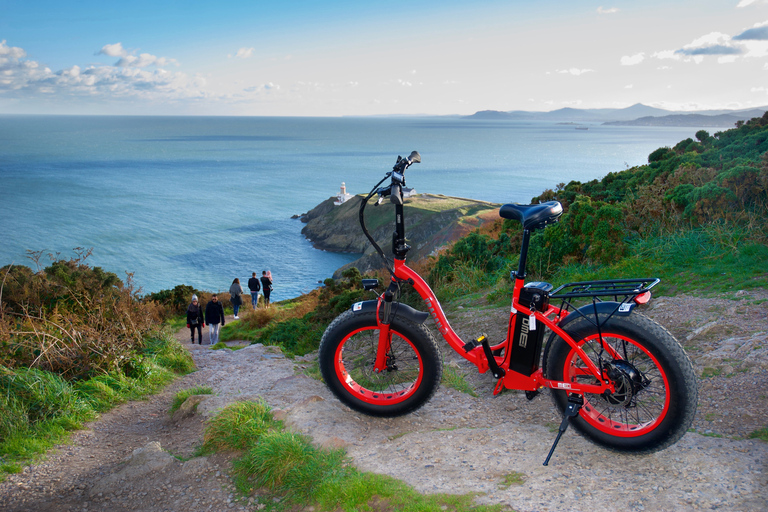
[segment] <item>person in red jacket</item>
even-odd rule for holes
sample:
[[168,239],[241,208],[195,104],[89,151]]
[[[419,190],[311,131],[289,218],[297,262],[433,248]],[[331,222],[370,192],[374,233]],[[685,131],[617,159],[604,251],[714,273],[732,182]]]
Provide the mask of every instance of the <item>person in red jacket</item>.
[[194,344],[195,340],[195,329],[198,333],[198,340],[199,344],[202,344],[202,329],[205,325],[205,320],[202,307],[198,303],[198,297],[195,295],[192,296],[192,301],[187,310],[187,327],[190,328],[191,338],[191,343]]

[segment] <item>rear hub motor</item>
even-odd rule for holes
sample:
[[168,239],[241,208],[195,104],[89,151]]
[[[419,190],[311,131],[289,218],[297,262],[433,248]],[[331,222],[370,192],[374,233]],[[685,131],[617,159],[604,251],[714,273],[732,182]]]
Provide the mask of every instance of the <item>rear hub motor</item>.
[[632,406],[634,396],[648,385],[649,381],[631,364],[623,360],[613,360],[608,367],[608,376],[614,381],[615,392],[605,396],[606,400],[612,405],[628,407]]

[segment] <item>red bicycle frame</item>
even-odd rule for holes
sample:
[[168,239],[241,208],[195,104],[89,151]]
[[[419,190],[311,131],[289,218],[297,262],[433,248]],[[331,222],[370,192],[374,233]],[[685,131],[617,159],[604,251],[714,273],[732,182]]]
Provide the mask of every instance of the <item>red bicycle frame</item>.
[[[505,373],[493,393],[498,394],[502,388],[535,391],[543,387],[554,388],[580,394],[593,393],[616,392],[612,381],[602,375],[600,370],[577,343],[563,330],[556,324],[569,313],[561,308],[549,306],[545,312],[533,311],[520,305],[517,300],[524,285],[524,278],[516,278],[510,317],[516,314],[534,315],[537,321],[548,327],[571,346],[586,367],[579,371],[593,376],[600,385],[550,380],[544,377],[541,367],[529,376],[524,375],[509,368],[514,332],[508,328],[506,340],[501,344],[494,346],[494,350],[505,348],[503,356],[493,356],[496,363]],[[481,346],[476,346],[470,350],[465,350],[466,343],[452,328],[435,294],[421,276],[405,264],[405,259],[395,259],[393,281],[401,280],[411,283],[416,291],[422,298],[442,337],[454,350],[477,367],[480,373],[484,373],[490,369],[488,360]],[[379,326],[379,343],[375,368],[381,371],[386,367],[386,355],[389,349],[390,337],[388,324],[383,323],[380,314],[377,315]],[[384,302],[384,294],[379,296],[378,309],[380,310]],[[508,325],[515,324],[510,321]]]

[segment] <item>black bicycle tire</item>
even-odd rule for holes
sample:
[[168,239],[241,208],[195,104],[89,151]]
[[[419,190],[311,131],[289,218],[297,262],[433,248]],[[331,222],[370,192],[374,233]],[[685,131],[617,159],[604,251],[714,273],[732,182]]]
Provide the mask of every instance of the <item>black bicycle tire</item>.
[[[613,317],[605,322],[599,330],[605,335],[615,334],[629,337],[644,347],[657,359],[669,381],[670,402],[665,416],[649,433],[633,437],[621,437],[609,434],[594,427],[584,418],[583,409],[570,423],[581,435],[602,446],[615,451],[634,453],[649,453],[661,450],[677,442],[690,427],[695,416],[698,398],[697,379],[691,362],[681,345],[667,329],[640,313],[634,312],[630,316]],[[544,372],[551,380],[564,380],[564,368],[572,348],[563,339],[553,334],[544,355]],[[591,319],[580,318],[566,326],[565,331],[578,342],[596,334],[598,330]],[[556,407],[562,414],[567,405],[568,391],[553,389],[551,394]],[[595,395],[586,395],[585,398],[597,399]]]
[[374,330],[377,324],[375,312],[355,312],[348,310],[337,317],[328,327],[322,337],[318,354],[318,360],[321,373],[326,385],[338,399],[353,410],[372,416],[385,417],[395,417],[413,412],[429,401],[439,387],[442,375],[442,360],[439,347],[430,330],[425,326],[397,316],[391,322],[390,328],[401,335],[420,354],[423,372],[420,384],[411,396],[401,402],[384,405],[379,405],[366,402],[350,391],[349,387],[341,382],[337,374],[335,357],[338,347],[350,333],[358,329]]

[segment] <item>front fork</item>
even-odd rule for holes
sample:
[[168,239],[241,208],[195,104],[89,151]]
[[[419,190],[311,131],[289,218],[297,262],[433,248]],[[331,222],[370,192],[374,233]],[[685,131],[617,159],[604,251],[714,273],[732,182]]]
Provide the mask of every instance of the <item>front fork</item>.
[[380,373],[387,369],[387,361],[391,346],[391,335],[390,331],[391,313],[392,304],[397,287],[393,281],[386,291],[379,297],[377,305],[377,321],[379,333],[379,340],[374,367],[374,372]]

